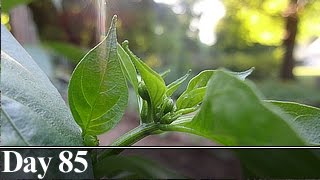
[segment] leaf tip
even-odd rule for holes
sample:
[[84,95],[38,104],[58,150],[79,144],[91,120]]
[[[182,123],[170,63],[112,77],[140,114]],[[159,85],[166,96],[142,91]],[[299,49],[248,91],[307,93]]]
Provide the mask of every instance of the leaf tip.
[[115,31],[116,27],[117,17],[117,15],[114,15],[112,18],[111,22],[110,29],[111,30]]
[[117,15],[113,15],[112,20],[112,24],[115,24],[117,20],[118,16],[117,18]]
[[124,47],[125,48],[129,46],[129,41],[128,40],[124,40],[122,43],[122,47]]

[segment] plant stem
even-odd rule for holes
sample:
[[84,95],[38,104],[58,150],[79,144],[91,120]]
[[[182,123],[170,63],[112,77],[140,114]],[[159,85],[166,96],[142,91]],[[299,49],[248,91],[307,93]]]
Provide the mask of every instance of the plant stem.
[[[147,136],[153,134],[159,130],[158,125],[154,123],[149,123],[151,124],[142,124],[128,132],[121,136],[113,142],[110,146],[118,146],[122,147],[125,146],[129,146],[137,142]],[[124,148],[119,148],[115,149],[109,149],[102,153],[98,158],[100,160],[107,156],[114,155],[118,154],[124,150]]]
[[147,101],[148,108],[147,117],[148,121],[146,122],[151,123],[154,121],[153,118],[153,107],[151,103],[151,101]]

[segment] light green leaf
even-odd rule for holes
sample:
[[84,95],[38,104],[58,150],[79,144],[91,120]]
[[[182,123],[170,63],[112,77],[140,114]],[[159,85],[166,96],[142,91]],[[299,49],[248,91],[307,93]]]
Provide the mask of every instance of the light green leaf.
[[136,56],[132,53],[128,47],[128,41],[123,42],[123,46],[125,50],[128,54],[138,70],[147,88],[153,107],[158,107],[161,103],[165,97],[166,90],[166,86],[164,81],[161,76],[142,61]]
[[121,63],[121,68],[122,68],[124,73],[126,77],[133,87],[137,95],[138,93],[138,84],[137,73],[135,68],[129,56],[124,50],[120,44],[117,44],[119,58]]
[[167,77],[167,76],[171,71],[172,70],[168,69],[167,70],[161,73],[160,74],[160,75],[163,79]]
[[[177,103],[177,107],[178,111],[179,109],[190,108],[195,106],[202,102],[203,99],[205,94],[207,84],[211,77],[214,71],[212,70],[205,70],[198,74],[198,75],[191,79],[186,89],[177,100],[176,105]],[[241,72],[229,72],[232,74],[242,80],[243,80],[248,76],[251,74],[254,69],[254,68],[249,69],[249,70]]]
[[314,145],[320,145],[320,109],[318,108],[305,105],[291,102],[271,101],[267,101],[277,106],[283,111],[287,113],[291,118],[289,118],[290,122],[292,123],[294,128],[301,134],[301,136],[305,138],[309,144]]
[[226,72],[221,70],[214,71],[214,73],[207,88],[206,97],[199,112],[191,121],[178,124],[176,122],[166,127],[169,130],[175,130],[188,132],[202,136],[226,145],[234,145],[238,146],[245,145],[283,145],[305,145],[305,143],[293,128],[286,120],[287,116],[283,116],[280,111],[278,111],[268,104],[262,102],[250,83],[245,82]]
[[[193,107],[193,106],[198,104],[202,101],[205,94],[207,84],[211,77],[214,71],[212,70],[206,70],[204,71],[203,71],[196,76],[191,79],[187,87],[187,88],[176,101],[177,108],[178,110],[181,109]],[[189,99],[192,97],[194,97],[194,93],[197,92],[197,97],[195,98]],[[197,102],[193,102],[196,98]],[[201,90],[196,90],[199,89]]]
[[239,72],[229,72],[242,80],[244,80],[253,72],[255,68],[253,67],[245,71]]
[[142,102],[143,102],[138,93],[138,76],[135,67],[132,62],[128,54],[127,54],[119,43],[117,43],[118,53],[119,59],[121,63],[121,67],[123,72],[128,80],[132,86],[135,92],[137,102],[139,111],[140,112],[142,108]]
[[167,90],[166,94],[167,96],[171,96],[180,86],[183,82],[187,79],[191,72],[191,70],[189,70],[186,75],[185,75],[171,83],[167,86]]
[[93,169],[94,169],[95,178],[99,178],[122,179],[176,179],[180,179],[185,177],[178,175],[172,171],[167,169],[156,163],[150,160],[136,156],[124,156],[118,155],[116,156],[109,156],[103,159],[95,164]]
[[80,62],[75,69],[72,75],[69,86],[69,104],[73,115],[77,123],[79,124],[83,131],[83,135],[98,135],[107,131],[114,127],[119,122],[122,117],[128,102],[128,90],[125,78],[121,69],[121,63],[118,57],[117,50],[116,27],[115,28],[116,17],[114,17],[110,28],[108,34],[105,39],[89,52]]
[[196,106],[202,102],[206,92],[207,87],[200,87],[202,88],[197,88],[185,94],[184,94],[183,98],[180,99],[178,105],[179,103],[178,109],[183,109],[190,108]]
[[1,27],[1,103],[2,107],[1,112],[1,145],[8,146],[24,146],[28,145],[39,146],[83,146],[80,129],[74,121],[71,114],[61,96],[57,90],[52,84],[44,72],[39,67],[30,56],[14,38],[2,24]]

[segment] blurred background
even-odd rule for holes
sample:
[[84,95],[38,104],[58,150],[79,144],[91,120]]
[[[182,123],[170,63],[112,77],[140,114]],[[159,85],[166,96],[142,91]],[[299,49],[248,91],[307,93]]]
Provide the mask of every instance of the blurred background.
[[[205,69],[216,69],[222,67],[235,71],[243,71],[255,66],[255,72],[249,77],[256,85],[266,99],[286,100],[298,102],[320,107],[320,0],[123,0],[119,1],[115,0],[3,0],[1,10],[1,23],[5,25],[26,49],[38,64],[47,74],[66,101],[67,99],[67,88],[70,76],[76,64],[87,51],[98,43],[107,31],[112,15],[117,14],[118,18],[117,29],[118,41],[129,40],[131,50],[158,72],[162,72],[171,69],[165,81],[168,83],[182,76],[191,68],[193,76]],[[198,145],[218,145],[199,137],[178,133],[169,133],[158,136],[149,136],[135,145],[151,145],[158,146],[185,145],[189,146]],[[139,122],[135,101],[131,98],[129,107],[124,118],[115,129],[100,137],[101,145],[108,145],[112,140],[136,126]],[[186,88],[185,83],[175,95],[176,97]]]

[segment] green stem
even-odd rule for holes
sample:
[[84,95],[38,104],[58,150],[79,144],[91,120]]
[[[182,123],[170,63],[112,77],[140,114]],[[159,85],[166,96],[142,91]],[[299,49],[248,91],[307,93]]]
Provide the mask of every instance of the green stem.
[[151,101],[147,101],[148,108],[147,117],[148,122],[147,120],[148,123],[152,123],[154,121],[153,118],[153,107],[151,103]]
[[[121,146],[121,147],[125,146],[129,146],[137,142],[147,136],[153,134],[159,130],[158,125],[153,123],[149,123],[151,124],[142,124],[121,136],[113,142],[110,146]],[[108,156],[118,154],[124,150],[124,149],[120,148],[122,149],[109,149],[102,153],[98,158],[100,160]]]

